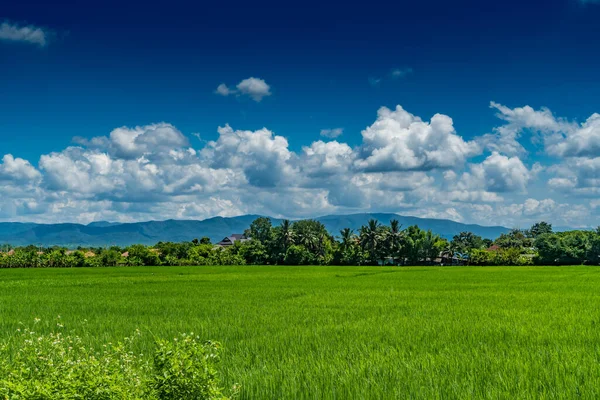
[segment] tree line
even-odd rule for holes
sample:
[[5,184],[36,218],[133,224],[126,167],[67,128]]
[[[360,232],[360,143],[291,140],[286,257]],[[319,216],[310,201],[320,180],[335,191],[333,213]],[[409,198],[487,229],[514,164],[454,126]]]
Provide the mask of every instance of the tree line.
[[113,246],[106,248],[80,248],[72,251],[61,247],[42,248],[31,246],[13,248],[7,247],[0,254],[0,268],[39,267],[81,267],[162,265],[167,266],[201,265],[446,265],[551,265],[600,264],[600,229],[586,231],[578,230],[563,232],[553,232],[551,224],[540,222],[525,230],[514,229],[492,241],[470,232],[462,232],[448,241],[430,230],[424,230],[415,225],[403,229],[397,220],[393,220],[387,225],[372,219],[356,232],[348,228],[343,229],[335,236],[330,234],[322,223],[314,220],[284,221],[275,227],[269,218],[261,217],[253,221],[244,234],[250,240],[238,241],[227,247],[216,246],[206,237],[183,243],[160,242],[153,246],[135,245],[125,247]]

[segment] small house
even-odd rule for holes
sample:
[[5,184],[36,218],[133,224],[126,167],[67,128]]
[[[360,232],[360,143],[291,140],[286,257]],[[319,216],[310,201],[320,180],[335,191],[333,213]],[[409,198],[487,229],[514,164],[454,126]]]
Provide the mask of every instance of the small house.
[[222,247],[228,247],[234,245],[235,242],[244,242],[249,240],[251,239],[247,238],[244,234],[233,234],[231,235],[226,237],[216,244],[217,246]]

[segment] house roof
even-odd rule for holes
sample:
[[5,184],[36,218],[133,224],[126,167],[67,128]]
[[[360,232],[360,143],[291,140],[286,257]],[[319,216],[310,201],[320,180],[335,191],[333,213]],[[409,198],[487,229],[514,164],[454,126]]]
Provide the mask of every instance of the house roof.
[[233,234],[227,237],[226,237],[219,242],[218,241],[217,245],[222,246],[229,246],[234,244],[234,242],[238,241],[243,242],[249,240],[244,234]]

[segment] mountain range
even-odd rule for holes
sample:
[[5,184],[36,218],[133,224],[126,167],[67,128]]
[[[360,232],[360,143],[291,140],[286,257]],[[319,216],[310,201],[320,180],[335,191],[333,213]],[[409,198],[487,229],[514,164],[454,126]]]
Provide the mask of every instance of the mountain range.
[[[245,215],[234,217],[216,217],[203,220],[172,220],[129,223],[119,223],[100,221],[85,225],[72,223],[46,224],[6,222],[0,223],[0,244],[8,244],[16,246],[32,245],[51,246],[55,245],[73,248],[79,246],[97,247],[114,245],[125,246],[138,243],[148,245],[163,241],[181,242],[208,236],[214,243],[233,233],[243,233],[259,215]],[[331,234],[338,235],[341,229],[348,227],[356,231],[370,219],[375,219],[386,224],[392,219],[396,219],[405,227],[416,225],[423,229],[429,229],[448,239],[461,231],[469,231],[487,238],[494,239],[502,233],[509,232],[508,228],[497,226],[468,225],[449,220],[420,218],[394,214],[376,213],[366,214],[328,215],[314,219],[323,223]],[[280,225],[281,219],[271,218],[273,225]]]

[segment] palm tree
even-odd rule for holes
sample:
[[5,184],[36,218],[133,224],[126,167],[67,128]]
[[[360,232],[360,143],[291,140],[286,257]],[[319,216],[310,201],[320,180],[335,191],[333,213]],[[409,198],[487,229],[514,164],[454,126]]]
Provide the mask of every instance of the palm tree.
[[367,226],[361,226],[359,235],[360,239],[360,243],[364,250],[366,250],[369,254],[371,262],[375,262],[378,258],[380,247],[382,240],[382,238],[379,221],[372,219],[368,221]]
[[433,262],[435,258],[439,256],[440,252],[440,247],[442,244],[440,235],[435,234],[430,230],[428,230],[423,237],[422,243],[423,261],[427,262],[428,258],[430,262]]
[[387,248],[389,254],[392,259],[392,263],[396,266],[396,257],[400,251],[402,244],[404,234],[401,230],[401,226],[399,223],[399,221],[394,219],[390,221],[390,229],[388,233],[388,241],[387,239],[388,250]]
[[316,233],[312,232],[305,232],[299,239],[300,244],[302,245],[308,250],[314,253],[316,250],[319,244],[319,237]]
[[355,238],[355,236],[352,229],[348,228],[343,228],[345,229],[340,230],[341,239],[342,241],[341,246],[343,251],[347,250],[352,244]]
[[285,253],[290,246],[294,244],[294,239],[295,235],[292,229],[290,221],[286,219],[282,221],[280,230],[279,235],[279,241],[284,253]]

